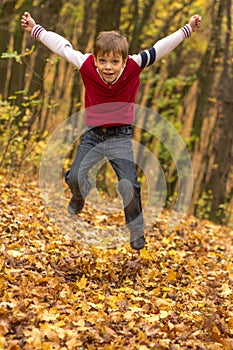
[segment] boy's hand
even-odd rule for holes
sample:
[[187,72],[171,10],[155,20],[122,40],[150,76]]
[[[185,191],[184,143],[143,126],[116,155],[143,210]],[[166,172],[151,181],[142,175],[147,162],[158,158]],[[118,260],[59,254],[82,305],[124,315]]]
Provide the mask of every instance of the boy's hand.
[[36,24],[36,23],[32,17],[31,16],[29,12],[24,12],[24,13],[21,19],[21,24],[24,30],[30,33],[32,29]]
[[194,33],[199,27],[200,29],[201,23],[201,21],[202,19],[200,15],[196,14],[197,15],[194,15],[190,18],[189,23],[189,24],[191,27]]

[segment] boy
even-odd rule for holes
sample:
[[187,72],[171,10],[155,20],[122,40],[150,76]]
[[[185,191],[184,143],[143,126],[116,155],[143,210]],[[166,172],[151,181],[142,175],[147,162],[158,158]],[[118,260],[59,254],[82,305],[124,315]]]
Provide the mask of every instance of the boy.
[[139,86],[139,80],[140,74],[144,68],[149,66],[169,53],[186,38],[199,28],[201,24],[201,17],[197,15],[192,16],[187,24],[176,32],[159,41],[152,47],[132,56],[128,56],[128,44],[125,37],[114,31],[100,32],[94,45],[94,54],[88,53],[84,54],[73,49],[71,43],[56,33],[47,31],[33,20],[29,13],[25,12],[21,19],[22,27],[29,33],[52,51],[77,67],[81,75],[85,87],[86,129],[78,148],[76,157],[70,169],[64,177],[73,195],[68,206],[68,212],[74,216],[82,210],[86,198],[91,188],[88,172],[93,165],[104,157],[107,157],[118,177],[118,187],[123,199],[126,223],[130,233],[130,244],[133,249],[140,250],[145,246],[144,229],[144,224],[141,203],[140,186],[138,182],[134,161],[131,138],[132,134],[132,126],[134,119],[134,111],[133,106]]

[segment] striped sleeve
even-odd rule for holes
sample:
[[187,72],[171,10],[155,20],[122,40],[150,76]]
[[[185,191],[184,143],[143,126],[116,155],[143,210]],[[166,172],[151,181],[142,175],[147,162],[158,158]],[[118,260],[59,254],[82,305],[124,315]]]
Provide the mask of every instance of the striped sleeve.
[[76,68],[80,69],[82,65],[88,57],[89,57],[90,53],[83,54],[83,53],[77,50],[74,50],[71,43],[66,39],[58,34],[51,31],[48,31],[40,25],[35,25],[32,30],[31,32],[31,36],[35,39],[39,41],[51,51],[57,55],[63,58],[68,62],[72,63]]
[[190,25],[188,24],[187,24],[181,28],[182,33],[183,31],[184,38],[189,38],[192,34],[192,29]]
[[158,41],[154,44],[154,46],[147,50],[143,50],[143,51],[136,55],[131,56],[138,65],[143,69],[153,64],[153,63],[158,61],[165,56],[175,49],[181,42],[192,35],[192,30],[191,25],[187,24],[181,28],[177,31],[166,37]]
[[156,52],[154,47],[151,47],[150,49],[142,51],[140,54],[141,58],[141,67],[142,69],[151,65],[155,62],[156,58]]
[[40,40],[40,36],[43,31],[45,30],[42,26],[38,24],[39,25],[35,25],[32,29],[31,34],[32,38],[33,38],[39,41]]

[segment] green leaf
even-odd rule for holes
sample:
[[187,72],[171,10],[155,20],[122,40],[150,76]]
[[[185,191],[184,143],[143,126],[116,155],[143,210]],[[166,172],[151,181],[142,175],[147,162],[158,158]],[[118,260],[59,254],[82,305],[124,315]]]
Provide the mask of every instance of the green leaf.
[[1,58],[16,58],[18,54],[18,52],[16,51],[12,51],[14,52],[8,52],[2,53]]

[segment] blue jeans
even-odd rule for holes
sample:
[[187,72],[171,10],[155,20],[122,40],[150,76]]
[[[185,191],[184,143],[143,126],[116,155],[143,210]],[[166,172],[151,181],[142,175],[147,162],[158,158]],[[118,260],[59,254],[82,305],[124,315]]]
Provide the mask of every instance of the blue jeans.
[[127,126],[112,127],[106,128],[98,127],[86,130],[82,137],[75,159],[69,171],[66,172],[65,179],[73,195],[78,199],[86,198],[91,188],[91,183],[88,176],[88,172],[94,164],[106,157],[116,173],[118,180],[118,189],[123,199],[125,217],[127,226],[130,232],[134,232],[143,233],[144,229],[144,223],[141,202],[140,185],[137,180],[137,175],[134,160],[131,137],[132,135],[132,126]]

